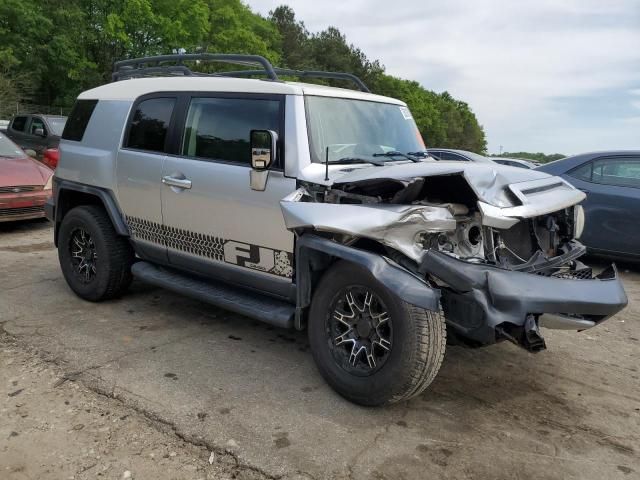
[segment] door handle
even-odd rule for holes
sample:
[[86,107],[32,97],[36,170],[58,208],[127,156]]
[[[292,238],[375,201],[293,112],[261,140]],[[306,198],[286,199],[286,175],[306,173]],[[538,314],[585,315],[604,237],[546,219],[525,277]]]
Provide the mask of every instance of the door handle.
[[192,189],[192,181],[188,179],[184,178],[178,178],[171,176],[164,176],[162,179],[162,183],[170,186],[179,188],[184,189]]

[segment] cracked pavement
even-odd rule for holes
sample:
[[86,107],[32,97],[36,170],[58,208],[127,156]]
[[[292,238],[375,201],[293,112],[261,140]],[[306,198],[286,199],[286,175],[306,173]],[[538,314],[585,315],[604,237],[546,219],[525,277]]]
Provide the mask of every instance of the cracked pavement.
[[[631,304],[625,311],[597,328],[581,333],[543,330],[549,350],[535,356],[506,343],[475,351],[449,346],[441,372],[428,390],[414,400],[387,408],[361,408],[342,399],[326,385],[314,367],[304,332],[283,331],[136,281],[123,299],[99,304],[84,302],[70,292],[60,273],[50,227],[43,221],[0,226],[0,271],[4,272],[0,297],[0,322],[14,344],[58,369],[59,375],[51,386],[81,385],[95,395],[115,401],[190,445],[232,457],[238,472],[251,472],[259,478],[420,479],[424,478],[563,479],[639,478],[640,474],[640,385],[637,357],[640,346],[640,268],[621,269]],[[0,453],[9,443],[0,437]]]

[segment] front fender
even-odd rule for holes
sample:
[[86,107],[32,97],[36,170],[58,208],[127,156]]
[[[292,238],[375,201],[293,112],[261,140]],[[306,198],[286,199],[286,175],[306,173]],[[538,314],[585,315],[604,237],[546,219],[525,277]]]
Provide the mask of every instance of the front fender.
[[440,310],[440,290],[430,286],[425,281],[384,256],[364,250],[344,245],[329,239],[312,234],[304,234],[296,239],[296,284],[297,288],[296,329],[302,329],[302,311],[311,304],[313,286],[312,275],[312,266],[318,258],[327,257],[345,260],[359,265],[367,269],[382,284],[401,299],[417,307],[436,312]]

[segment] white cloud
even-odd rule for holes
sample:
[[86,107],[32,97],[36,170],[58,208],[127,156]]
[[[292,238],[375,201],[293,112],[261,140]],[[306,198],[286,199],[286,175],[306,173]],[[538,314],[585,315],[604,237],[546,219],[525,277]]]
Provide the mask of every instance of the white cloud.
[[[487,0],[438,2],[434,0],[410,0],[391,2],[384,0],[324,0],[320,9],[316,0],[290,0],[289,4],[312,32],[335,25],[371,58],[380,59],[391,74],[420,81],[427,88],[438,91],[447,90],[457,97],[469,103],[485,127],[490,151],[497,151],[500,144],[508,151],[527,150],[570,153],[603,148],[640,148],[640,135],[634,122],[624,121],[631,115],[624,110],[607,109],[606,117],[594,112],[584,115],[591,102],[602,101],[603,97],[628,96],[626,107],[637,105],[630,100],[640,89],[640,3],[636,0],[541,0],[513,1]],[[277,0],[251,0],[251,7],[264,14],[282,2]]]

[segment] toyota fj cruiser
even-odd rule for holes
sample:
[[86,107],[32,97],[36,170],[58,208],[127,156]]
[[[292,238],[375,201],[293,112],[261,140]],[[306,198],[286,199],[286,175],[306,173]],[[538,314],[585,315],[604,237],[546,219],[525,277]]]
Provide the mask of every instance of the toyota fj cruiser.
[[[338,393],[359,404],[378,405],[408,399],[423,391],[439,371],[447,339],[469,346],[483,346],[507,339],[534,353],[546,347],[539,327],[581,330],[591,328],[622,309],[628,302],[614,265],[595,277],[578,259],[586,250],[578,241],[585,220],[579,204],[586,196],[558,177],[506,166],[440,161],[430,158],[408,108],[403,102],[369,93],[363,82],[349,74],[281,70],[258,56],[200,54],[152,57],[116,62],[112,83],[81,93],[67,122],[60,145],[61,154],[47,215],[53,221],[62,272],[73,292],[92,302],[116,297],[125,291],[134,277],[283,328],[307,329],[313,356],[323,377]],[[196,74],[186,63],[208,61],[258,65],[260,69]],[[360,91],[280,80],[279,76],[335,78],[353,82]]]

